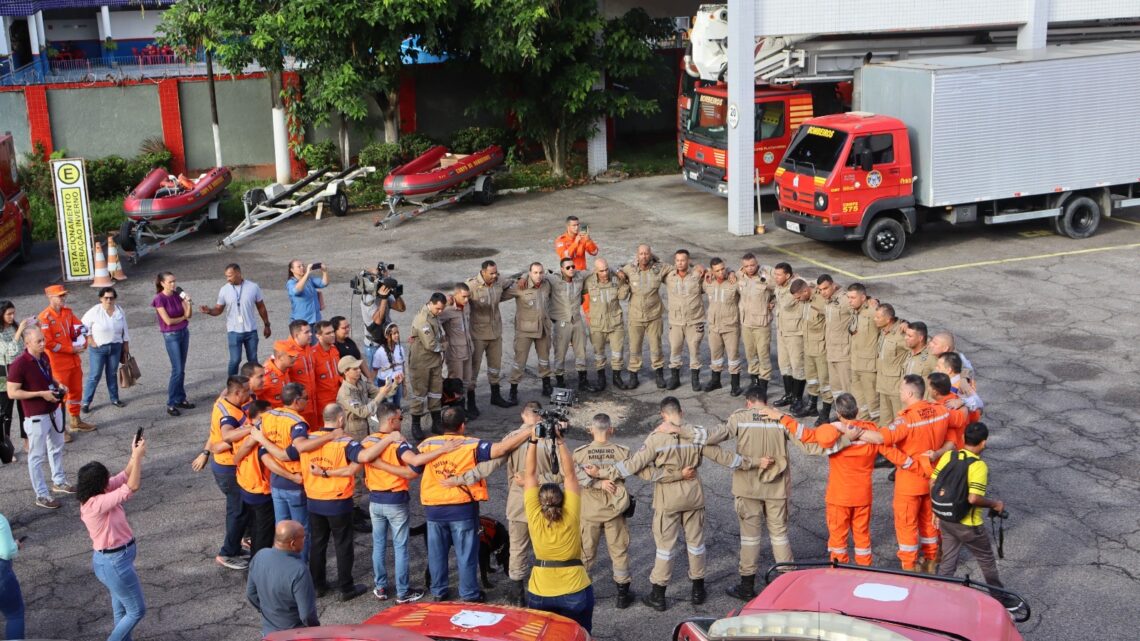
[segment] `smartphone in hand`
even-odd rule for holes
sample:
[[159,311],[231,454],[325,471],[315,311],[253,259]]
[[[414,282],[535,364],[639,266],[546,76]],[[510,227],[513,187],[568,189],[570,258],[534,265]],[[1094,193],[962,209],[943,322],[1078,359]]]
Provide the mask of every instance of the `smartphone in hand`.
[[134,438],[133,445],[137,446],[142,439],[144,428],[139,427]]

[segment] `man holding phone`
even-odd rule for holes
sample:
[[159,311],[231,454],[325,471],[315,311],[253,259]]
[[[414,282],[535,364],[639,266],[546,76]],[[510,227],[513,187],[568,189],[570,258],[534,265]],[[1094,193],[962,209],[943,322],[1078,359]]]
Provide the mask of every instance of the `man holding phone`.
[[[566,218],[566,232],[555,240],[555,250],[560,260],[567,258],[572,258],[576,272],[585,273],[587,265],[586,255],[597,255],[599,250],[598,246],[589,235],[588,225],[582,224],[578,217],[571,215]],[[582,303],[582,308],[586,319],[588,319],[589,307],[589,299],[585,298]]]

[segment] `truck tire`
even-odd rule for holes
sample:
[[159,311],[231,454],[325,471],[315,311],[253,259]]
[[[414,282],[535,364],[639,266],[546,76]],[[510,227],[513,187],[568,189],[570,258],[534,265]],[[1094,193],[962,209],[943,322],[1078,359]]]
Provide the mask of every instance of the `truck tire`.
[[902,254],[905,247],[906,233],[902,224],[893,218],[884,216],[874,220],[869,227],[862,243],[862,247],[865,254],[874,261],[881,262],[897,259]]
[[1101,208],[1097,201],[1087,196],[1080,196],[1067,202],[1059,216],[1054,219],[1054,228],[1057,233],[1074,239],[1088,238],[1096,232],[1101,218]]
[[31,260],[33,243],[31,225],[24,225],[21,235],[21,241],[19,247],[19,251],[15,261],[19,264],[26,264]]
[[476,183],[476,190],[473,197],[474,201],[480,205],[485,206],[490,205],[494,200],[496,194],[492,176],[487,175],[479,178]]

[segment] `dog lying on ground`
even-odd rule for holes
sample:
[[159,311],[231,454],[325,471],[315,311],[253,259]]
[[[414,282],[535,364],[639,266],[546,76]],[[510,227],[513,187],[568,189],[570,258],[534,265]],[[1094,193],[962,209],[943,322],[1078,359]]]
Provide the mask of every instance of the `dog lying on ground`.
[[[489,581],[488,574],[496,570],[492,566],[492,559],[497,562],[500,571],[506,573],[508,567],[510,546],[508,530],[504,524],[492,518],[485,516],[480,516],[479,541],[479,564],[481,581],[484,588],[489,590],[495,586]],[[410,536],[422,536],[426,547],[427,543],[427,529],[425,523],[410,529]],[[425,585],[431,586],[430,569],[425,569]]]

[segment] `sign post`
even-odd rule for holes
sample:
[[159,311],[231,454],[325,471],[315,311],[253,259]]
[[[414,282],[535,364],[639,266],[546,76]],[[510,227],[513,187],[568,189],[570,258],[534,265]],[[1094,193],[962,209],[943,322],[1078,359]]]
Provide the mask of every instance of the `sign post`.
[[82,159],[59,159],[50,161],[57,218],[60,255],[64,281],[69,282],[90,280],[94,277],[92,223],[90,215],[84,163]]

